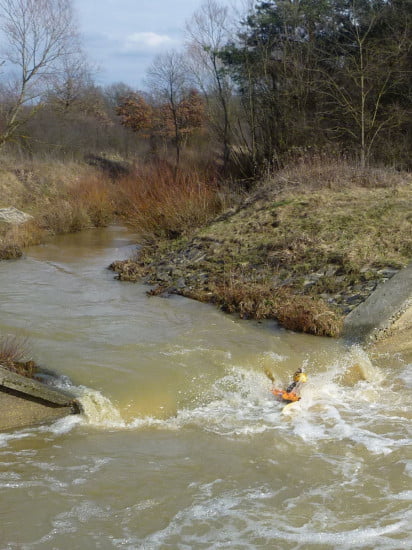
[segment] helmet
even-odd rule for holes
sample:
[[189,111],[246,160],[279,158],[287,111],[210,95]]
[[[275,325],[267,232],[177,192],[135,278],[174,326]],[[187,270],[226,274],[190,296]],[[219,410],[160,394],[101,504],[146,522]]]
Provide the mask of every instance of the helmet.
[[302,382],[307,382],[307,375],[301,370],[303,369],[298,369],[294,374],[293,379],[295,383]]

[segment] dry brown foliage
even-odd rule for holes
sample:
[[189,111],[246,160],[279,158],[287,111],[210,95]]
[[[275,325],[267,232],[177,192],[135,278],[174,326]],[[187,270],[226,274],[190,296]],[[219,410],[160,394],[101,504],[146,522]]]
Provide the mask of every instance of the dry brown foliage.
[[35,220],[33,220],[17,225],[10,225],[2,234],[0,239],[3,243],[2,247],[12,247],[23,248],[29,246],[36,245],[42,242],[45,237],[45,232],[41,229],[39,225]]
[[170,104],[166,103],[158,105],[151,105],[139,94],[132,94],[121,99],[116,111],[121,120],[121,124],[135,132],[140,132],[154,136],[155,135],[166,138],[175,137],[176,131],[182,136],[190,133],[203,126],[205,119],[205,107],[204,100],[198,91],[194,89],[188,91],[176,105],[174,105],[173,111]]
[[111,183],[104,177],[97,174],[84,177],[72,184],[62,191],[48,207],[40,210],[39,219],[39,224],[43,230],[45,230],[52,234],[58,234],[74,232],[91,227],[98,227],[107,225],[113,218],[113,212],[114,208],[113,204]]
[[20,247],[18,245],[14,244],[8,244],[10,245],[5,244],[7,245],[0,245],[0,260],[7,260],[20,258],[22,255],[22,251]]
[[224,311],[231,313],[238,313],[242,319],[276,319],[285,328],[296,331],[321,336],[339,337],[343,326],[343,318],[321,299],[302,295],[296,295],[286,288],[279,288],[275,289],[268,283],[263,282],[259,283],[247,282],[235,278],[226,284],[213,286],[213,301],[217,302]]
[[0,176],[1,206],[14,206],[32,215],[33,220],[20,224],[0,224],[0,245],[25,247],[38,244],[45,241],[47,236],[78,231],[85,228],[103,226],[111,222],[114,218],[113,182],[106,176],[85,164],[33,161],[21,162],[14,165],[11,158],[5,158]]
[[69,188],[68,197],[70,204],[81,211],[85,211],[89,219],[89,223],[95,227],[106,226],[113,218],[114,203],[113,196],[114,190],[113,185],[108,178],[99,174],[95,174],[86,178],[82,178]]
[[311,334],[319,336],[325,336],[338,337],[341,333],[343,326],[343,317],[327,305],[322,299],[308,296],[291,294],[286,292],[280,292],[277,297],[277,304],[276,317],[279,322],[284,328],[292,330]]
[[137,166],[133,174],[119,181],[118,185],[117,202],[119,210],[128,224],[138,231],[142,238],[149,241],[159,238],[175,238],[192,229],[207,223],[222,207],[222,203],[217,183],[213,175],[201,173],[195,169],[187,168],[180,169],[176,175],[173,168],[166,163],[157,162],[156,164],[148,164]]
[[131,94],[131,95],[121,98],[119,104],[116,109],[116,113],[120,118],[122,125],[136,132],[149,129],[152,125],[153,115],[153,109],[140,94]]

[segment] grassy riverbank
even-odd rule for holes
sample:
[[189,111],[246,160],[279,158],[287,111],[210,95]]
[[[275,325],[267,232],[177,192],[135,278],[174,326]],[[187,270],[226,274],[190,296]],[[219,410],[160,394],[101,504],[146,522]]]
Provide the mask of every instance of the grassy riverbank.
[[107,224],[113,217],[113,204],[111,188],[111,182],[94,168],[83,163],[28,161],[16,161],[11,158],[2,159],[0,171],[0,208],[16,208],[31,216],[27,223],[7,223],[0,220],[0,257],[17,257],[20,248],[43,242],[51,235],[77,231],[89,227],[95,227]]
[[11,257],[18,257],[21,247],[43,242],[51,235],[76,231],[120,221],[134,227],[144,245],[135,258],[112,264],[121,280],[142,280],[152,285],[151,294],[174,293],[215,304],[225,311],[256,319],[275,318],[285,327],[314,334],[336,336],[340,333],[344,316],[365,299],[382,280],[388,279],[412,260],[412,240],[410,199],[412,195],[412,174],[382,169],[364,169],[343,161],[307,160],[263,178],[247,192],[237,182],[221,183],[211,168],[182,168],[177,175],[167,163],[141,164],[120,170],[114,177],[112,168],[118,166],[105,160],[97,167],[82,163],[13,162],[5,160],[0,171],[0,208],[13,206],[32,216],[29,222],[18,224],[0,223],[0,249]]
[[364,169],[342,162],[307,162],[267,177],[235,206],[221,214],[210,224],[172,240],[163,239],[145,247],[136,258],[123,262],[115,262],[112,266],[122,280],[144,280],[153,285],[152,294],[175,293],[200,300],[215,303],[225,311],[238,313],[245,318],[276,318],[285,327],[315,334],[336,336],[340,333],[344,316],[365,299],[382,280],[387,279],[412,260],[412,243],[410,199],[412,195],[412,175],[388,170]]

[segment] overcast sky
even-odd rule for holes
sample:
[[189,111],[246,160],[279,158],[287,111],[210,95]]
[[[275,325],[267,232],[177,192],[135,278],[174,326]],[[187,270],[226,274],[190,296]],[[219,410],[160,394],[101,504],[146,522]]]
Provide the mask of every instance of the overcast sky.
[[[76,10],[85,49],[91,63],[98,68],[96,79],[98,83],[103,85],[121,81],[135,88],[142,88],[146,70],[157,53],[174,48],[178,48],[183,44],[185,23],[201,4],[201,0],[73,0]],[[221,0],[222,3],[242,5],[244,0]]]

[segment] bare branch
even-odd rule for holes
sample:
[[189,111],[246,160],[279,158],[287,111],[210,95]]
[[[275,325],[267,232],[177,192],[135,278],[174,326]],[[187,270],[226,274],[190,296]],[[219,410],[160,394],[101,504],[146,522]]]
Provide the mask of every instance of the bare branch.
[[[72,0],[0,0],[0,30],[4,45],[4,66],[9,90],[14,90],[8,93],[9,98],[13,98],[6,112],[2,112],[5,117],[3,123],[4,129],[0,139],[0,146],[12,138],[23,124],[36,113],[39,107],[38,100],[59,73],[63,60],[67,61],[80,47],[73,19]],[[26,111],[22,117],[23,107]]]

